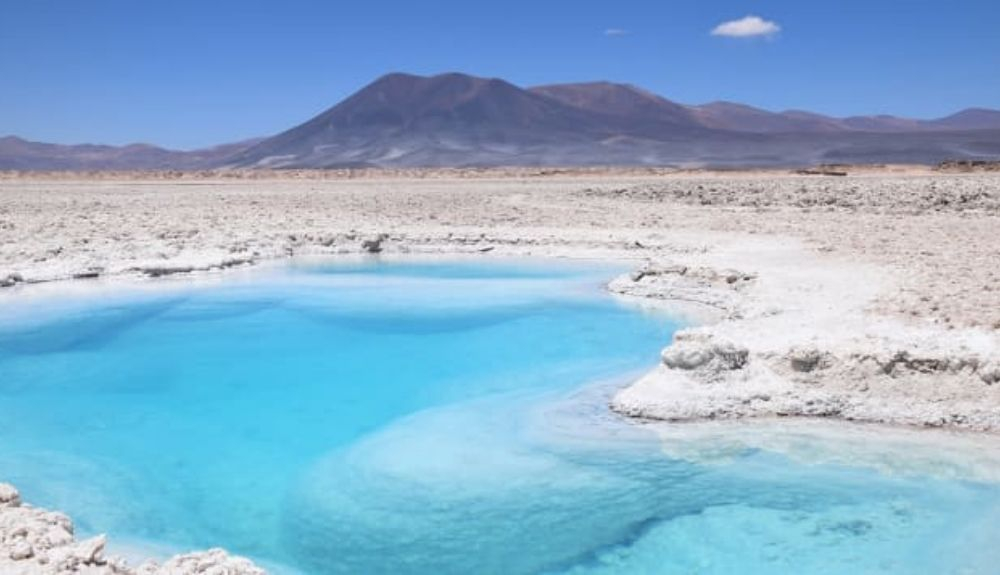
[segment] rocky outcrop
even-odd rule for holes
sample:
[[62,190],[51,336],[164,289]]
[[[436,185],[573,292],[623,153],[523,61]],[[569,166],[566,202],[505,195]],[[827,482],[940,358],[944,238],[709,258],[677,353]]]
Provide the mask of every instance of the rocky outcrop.
[[222,549],[216,548],[207,551],[192,553],[176,556],[159,565],[154,562],[146,562],[135,571],[135,575],[264,575],[265,571],[256,566],[250,560],[240,557],[232,556]]
[[662,365],[638,382],[616,394],[611,407],[628,416],[674,421],[778,416],[831,417],[847,420],[934,427],[951,427],[981,430],[1000,430],[1000,362],[998,358],[948,352],[918,352],[897,348],[889,341],[871,343],[871,349],[828,350],[813,346],[798,346],[778,351],[751,349],[737,343],[721,340],[710,332],[695,330],[677,332],[674,342],[662,352]]
[[361,247],[363,251],[372,254],[379,254],[383,249],[382,243],[389,238],[386,234],[378,234],[362,241]]
[[890,319],[875,320],[865,311],[866,296],[851,294],[856,301],[843,300],[843,284],[827,292],[817,271],[790,269],[784,265],[767,271],[768,286],[760,283],[756,274],[660,261],[616,279],[610,286],[615,293],[643,296],[664,302],[669,307],[676,299],[713,306],[725,312],[720,322],[677,331],[671,344],[661,354],[661,365],[635,384],[617,394],[611,405],[618,412],[632,416],[673,421],[779,416],[830,417],[856,421],[983,430],[1000,430],[1000,358],[996,354],[995,336],[982,331],[948,332],[932,326],[919,330]]
[[706,377],[711,377],[721,372],[742,369],[746,366],[749,360],[749,352],[746,348],[730,342],[719,342],[707,337],[697,335],[693,337],[689,334],[683,334],[675,343],[664,350],[661,356],[663,364],[672,369],[689,370],[700,370]]
[[1000,172],[1000,161],[990,160],[950,160],[941,162],[937,165],[936,170],[943,172],[958,172],[962,173],[973,172]]
[[105,556],[106,537],[99,536],[80,541],[75,538],[73,523],[66,515],[33,507],[22,503],[19,493],[12,485],[0,483],[0,573],[7,575],[53,575],[60,574],[113,575],[264,575],[264,571],[245,558],[232,556],[220,549],[175,556],[161,565],[151,561],[133,569],[123,559]]
[[4,277],[0,278],[0,288],[5,287],[11,287],[15,285],[24,281],[23,277],[18,273],[10,273]]
[[622,295],[662,300],[679,301],[707,306],[723,313],[726,317],[733,318],[741,316],[743,311],[740,305],[739,293],[756,280],[756,275],[731,269],[718,270],[708,267],[677,264],[659,264],[648,262],[643,266],[630,274],[614,279],[608,286],[610,291]]

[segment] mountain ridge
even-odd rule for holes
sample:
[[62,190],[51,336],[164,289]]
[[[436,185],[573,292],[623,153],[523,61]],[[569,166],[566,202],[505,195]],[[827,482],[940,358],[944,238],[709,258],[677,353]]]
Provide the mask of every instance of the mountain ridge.
[[803,110],[770,111],[736,102],[719,101],[698,105],[684,105],[633,85],[601,81],[543,85],[523,88],[499,78],[483,78],[455,72],[426,76],[395,72],[379,78],[303,123],[270,137],[183,152],[140,143],[117,147],[86,144],[68,146],[31,142],[14,137],[0,138],[0,169],[192,169],[215,168],[323,168],[363,166],[598,165],[692,165],[719,166],[796,165],[841,160],[868,162],[907,161],[927,163],[951,159],[979,159],[1000,156],[1000,110],[971,107],[941,118],[922,120],[885,115],[834,117]]

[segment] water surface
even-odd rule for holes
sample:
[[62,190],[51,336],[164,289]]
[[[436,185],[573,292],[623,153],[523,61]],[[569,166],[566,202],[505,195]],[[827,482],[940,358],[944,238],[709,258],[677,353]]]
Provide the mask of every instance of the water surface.
[[0,325],[0,479],[18,484],[27,501],[68,511],[82,533],[107,532],[121,545],[167,550],[223,546],[282,571],[312,573],[928,573],[987,573],[1000,563],[1000,489],[991,481],[887,471],[861,465],[802,462],[772,450],[745,448],[708,463],[669,452],[651,430],[614,418],[605,407],[611,390],[657,362],[657,353],[678,326],[668,317],[640,311],[607,297],[600,285],[619,270],[605,265],[515,261],[506,263],[361,262],[290,267],[199,287],[177,284],[137,294],[113,289],[100,296],[5,300]]

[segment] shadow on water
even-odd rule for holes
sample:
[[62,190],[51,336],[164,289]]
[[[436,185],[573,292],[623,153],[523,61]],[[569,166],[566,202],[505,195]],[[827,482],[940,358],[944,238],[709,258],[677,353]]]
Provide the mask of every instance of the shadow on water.
[[16,323],[10,327],[0,328],[0,354],[43,354],[64,351],[86,351],[99,349],[126,335],[132,329],[163,314],[182,302],[184,298],[170,298],[150,302],[127,305],[108,305],[89,309],[68,311],[60,317],[42,323],[26,324]]

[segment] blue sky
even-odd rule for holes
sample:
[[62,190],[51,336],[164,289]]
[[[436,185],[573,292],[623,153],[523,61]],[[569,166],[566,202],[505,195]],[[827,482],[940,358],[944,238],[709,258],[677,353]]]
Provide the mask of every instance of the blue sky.
[[[118,144],[142,141],[178,148],[192,148],[278,132],[318,113],[385,72],[402,71],[431,74],[450,70],[504,78],[521,85],[602,79],[637,84],[683,104],[729,99],[775,110],[795,108],[836,115],[884,113],[932,118],[972,106],[1000,108],[1000,3],[996,0],[825,0],[614,0],[389,1],[247,0],[0,0],[0,133],[62,143],[96,142]],[[754,14],[773,27],[767,36],[737,37],[711,34],[720,24]]]

